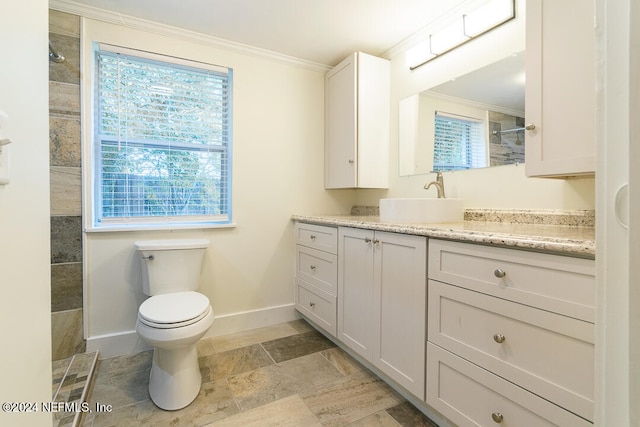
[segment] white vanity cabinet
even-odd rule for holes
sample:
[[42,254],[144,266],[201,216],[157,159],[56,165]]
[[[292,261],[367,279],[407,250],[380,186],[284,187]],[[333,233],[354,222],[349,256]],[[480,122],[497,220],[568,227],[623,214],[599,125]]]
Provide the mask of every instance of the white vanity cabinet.
[[426,323],[426,237],[350,228],[339,227],[338,232],[338,327],[337,338],[352,350],[367,360],[415,396],[424,400]]
[[591,425],[594,413],[594,368],[595,268],[593,260],[582,259],[447,241],[429,240],[429,268],[427,382],[426,402],[460,426],[490,425],[502,422],[511,425],[551,425],[572,426]]
[[357,52],[344,60],[327,73],[325,79],[325,188],[388,188],[390,90],[390,68],[388,60]]
[[594,2],[579,0],[526,0],[526,75],[525,98],[526,124],[535,124],[535,129],[525,131],[525,168],[527,176],[552,177],[562,177],[594,174],[595,168],[595,57]]
[[317,325],[334,337],[336,333],[336,306],[337,284],[337,228],[296,222],[294,227],[296,246],[295,275],[295,301],[296,309]]

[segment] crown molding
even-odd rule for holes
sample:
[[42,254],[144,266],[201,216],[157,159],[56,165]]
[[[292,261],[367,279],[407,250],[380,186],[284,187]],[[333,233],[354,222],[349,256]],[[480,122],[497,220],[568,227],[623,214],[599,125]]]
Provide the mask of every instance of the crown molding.
[[101,9],[67,0],[49,0],[49,8],[54,10],[113,24],[183,40],[207,45],[218,48],[278,62],[312,71],[323,72],[330,70],[331,66],[286,55],[276,52],[199,33],[172,26]]

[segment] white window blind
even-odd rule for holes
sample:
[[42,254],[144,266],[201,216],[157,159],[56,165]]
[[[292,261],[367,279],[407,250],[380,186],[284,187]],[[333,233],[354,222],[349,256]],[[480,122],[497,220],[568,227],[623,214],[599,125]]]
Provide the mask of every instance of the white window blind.
[[482,121],[475,119],[437,111],[435,115],[435,133],[434,156],[433,170],[460,170],[487,166],[486,146],[484,134],[484,125]]
[[157,223],[230,222],[231,70],[212,66],[200,67],[198,63],[185,65],[185,61],[161,61],[142,52],[137,56],[129,52],[102,50],[96,52],[96,97],[95,144],[96,174],[95,221],[97,226],[113,223]]

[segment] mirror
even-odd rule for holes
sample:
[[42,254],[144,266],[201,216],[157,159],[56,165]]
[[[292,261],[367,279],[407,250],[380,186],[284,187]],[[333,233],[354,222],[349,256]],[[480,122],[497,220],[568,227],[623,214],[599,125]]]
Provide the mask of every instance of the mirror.
[[[399,171],[401,176],[429,173],[434,170],[455,170],[511,164],[524,162],[524,52],[520,52],[462,76],[412,96],[399,100]],[[459,141],[463,132],[466,147],[453,147],[455,159],[442,160],[443,153],[449,157],[449,151],[444,148],[443,143],[464,144]],[[475,136],[469,136],[473,131],[449,130],[448,124],[470,122],[469,127],[476,130]],[[452,132],[457,134],[456,138],[448,138]],[[434,167],[434,153],[437,161]]]

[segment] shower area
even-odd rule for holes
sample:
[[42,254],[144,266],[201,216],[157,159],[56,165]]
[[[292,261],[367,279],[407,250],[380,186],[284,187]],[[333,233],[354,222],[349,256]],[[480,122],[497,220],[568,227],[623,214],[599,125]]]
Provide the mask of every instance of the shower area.
[[[83,338],[83,291],[81,157],[80,84],[80,17],[50,9],[49,14],[49,105],[51,244],[51,306],[53,379],[52,386],[52,402],[74,402],[84,400],[97,362],[97,352],[85,354],[86,344]],[[55,415],[54,425],[77,425],[81,414],[60,412]]]

